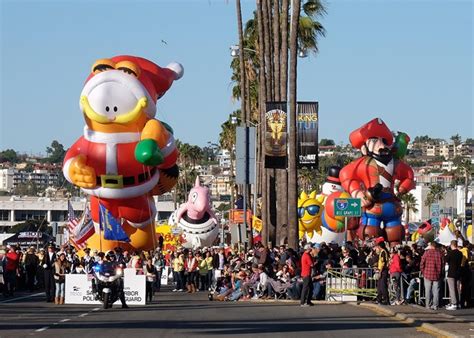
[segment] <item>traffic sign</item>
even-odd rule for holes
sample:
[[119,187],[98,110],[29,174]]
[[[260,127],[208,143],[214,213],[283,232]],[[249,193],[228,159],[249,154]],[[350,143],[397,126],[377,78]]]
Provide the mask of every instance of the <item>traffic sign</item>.
[[430,207],[430,211],[431,225],[436,228],[439,228],[440,226],[440,205],[437,203],[433,203]]
[[357,198],[336,198],[334,201],[334,208],[335,216],[354,217],[360,217],[361,215],[361,199]]

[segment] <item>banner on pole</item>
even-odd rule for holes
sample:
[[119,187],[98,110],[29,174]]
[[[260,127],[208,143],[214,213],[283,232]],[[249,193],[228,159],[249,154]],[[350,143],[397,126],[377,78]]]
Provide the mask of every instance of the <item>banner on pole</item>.
[[297,102],[297,140],[298,160],[297,164],[298,168],[306,167],[312,169],[316,169],[318,166],[318,127],[319,115],[318,110],[319,106],[318,102]]
[[288,140],[287,123],[287,102],[266,102],[265,125],[264,144],[265,164],[265,168],[285,169],[287,166],[287,144]]

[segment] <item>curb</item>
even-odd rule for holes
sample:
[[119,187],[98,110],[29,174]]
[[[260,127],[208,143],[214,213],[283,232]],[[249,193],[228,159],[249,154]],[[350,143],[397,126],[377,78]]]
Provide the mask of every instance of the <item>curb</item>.
[[[285,303],[294,304],[298,304],[301,302],[298,300],[278,299],[250,299],[246,302],[257,303]],[[316,305],[337,305],[344,304],[344,302],[340,301],[318,301],[312,300],[312,302]]]
[[[386,316],[393,317],[397,320],[402,321],[412,326],[419,327],[430,333],[440,336],[452,338],[457,338],[463,336],[458,336],[448,331],[439,328],[432,324],[423,322],[404,313],[400,312],[396,312],[376,304],[352,303],[347,303],[353,306],[361,306],[382,314]],[[466,321],[449,315],[443,314],[438,314],[445,318],[453,319],[462,322],[466,322]]]

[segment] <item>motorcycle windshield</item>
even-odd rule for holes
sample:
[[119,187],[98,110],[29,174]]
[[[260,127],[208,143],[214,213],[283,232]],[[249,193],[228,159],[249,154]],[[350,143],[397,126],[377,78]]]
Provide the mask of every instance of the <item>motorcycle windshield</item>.
[[115,274],[115,266],[112,264],[108,263],[104,263],[101,270],[101,274],[108,276],[114,276]]

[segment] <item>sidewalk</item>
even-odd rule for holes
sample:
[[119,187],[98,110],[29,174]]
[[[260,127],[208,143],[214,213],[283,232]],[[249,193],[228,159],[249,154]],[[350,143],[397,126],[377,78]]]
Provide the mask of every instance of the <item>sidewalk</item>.
[[386,306],[368,303],[353,303],[354,306],[361,306],[382,314],[386,316],[395,317],[395,319],[405,322],[412,325],[421,327],[424,330],[439,336],[448,337],[469,337],[474,336],[474,324],[472,321],[474,314],[474,309],[467,309],[455,311],[448,311],[441,309],[437,311],[429,310],[417,305]]

